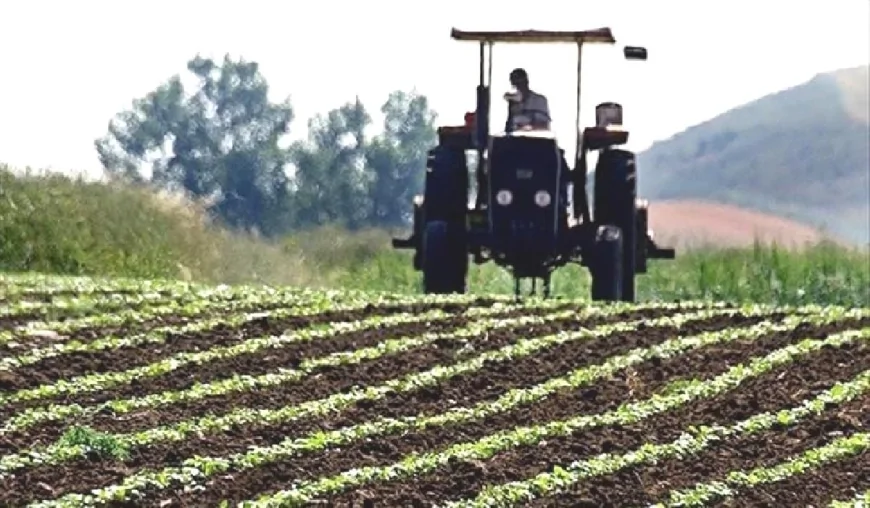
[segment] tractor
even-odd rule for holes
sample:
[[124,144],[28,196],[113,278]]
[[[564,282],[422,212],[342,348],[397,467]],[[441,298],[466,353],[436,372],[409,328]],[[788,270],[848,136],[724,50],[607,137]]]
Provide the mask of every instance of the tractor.
[[[635,301],[635,274],[646,273],[649,259],[675,259],[675,249],[658,247],[648,227],[648,203],[637,198],[637,167],[634,153],[618,147],[628,141],[628,132],[622,127],[622,106],[611,101],[596,106],[596,126],[580,129],[581,78],[583,47],[587,44],[616,44],[610,28],[580,31],[541,31],[537,30],[473,32],[451,29],[453,40],[479,42],[479,84],[476,90],[476,111],[466,113],[464,125],[438,127],[438,145],[427,152],[424,193],[413,198],[413,231],[408,239],[392,238],[393,248],[414,250],[413,267],[422,273],[423,291],[428,294],[466,293],[469,258],[478,265],[490,261],[512,272],[517,299],[521,292],[521,279],[531,279],[532,293],[536,291],[536,281],[541,278],[544,299],[550,296],[552,271],[571,262],[587,267],[591,276],[591,298],[595,301]],[[492,48],[495,43],[569,43],[577,46],[575,165],[570,168],[552,130],[521,129],[490,134]],[[591,210],[587,190],[587,153],[598,151]],[[628,60],[647,60],[645,47],[624,46],[622,55]],[[477,188],[473,205],[470,196],[469,162],[474,162]]]

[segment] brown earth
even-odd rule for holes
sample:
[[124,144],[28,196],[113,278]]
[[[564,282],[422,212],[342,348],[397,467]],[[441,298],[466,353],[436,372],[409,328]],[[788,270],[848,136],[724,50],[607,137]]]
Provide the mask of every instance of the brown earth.
[[[29,389],[61,380],[97,373],[112,371],[122,371],[150,364],[180,353],[187,353],[236,344],[254,338],[287,333],[319,324],[334,322],[351,322],[403,312],[417,314],[434,310],[440,306],[432,304],[402,305],[364,308],[353,312],[341,311],[328,311],[311,315],[292,315],[284,317],[267,316],[247,321],[240,326],[224,325],[205,331],[185,334],[167,333],[163,343],[121,348],[77,352],[46,358],[34,364],[18,367],[4,373],[0,388],[10,391]],[[122,335],[130,332],[122,327],[114,327],[110,329],[99,328],[75,332],[74,336],[81,342],[88,342],[112,335]],[[11,412],[48,403],[52,398],[39,398],[6,405],[0,409],[0,417],[7,418]],[[92,403],[109,399],[90,398],[89,392],[77,395],[60,394],[67,404],[88,401]],[[163,316],[150,327],[184,324],[169,316]],[[119,388],[138,392],[137,383]],[[105,396],[114,399],[124,394],[114,392]],[[187,379],[188,384],[174,389],[182,389],[199,380]],[[454,312],[459,309],[471,308],[471,306],[453,307]],[[90,340],[80,339],[86,333]],[[308,341],[299,343],[304,346]],[[460,314],[459,319],[466,319]]]
[[[454,461],[432,473],[418,476],[408,481],[382,482],[337,495],[329,501],[344,505],[349,503],[358,504],[365,499],[375,500],[380,504],[396,505],[419,501],[427,505],[475,496],[484,486],[528,479],[538,474],[551,471],[555,465],[566,465],[578,460],[588,459],[603,453],[622,454],[635,449],[646,443],[664,444],[677,438],[686,429],[692,426],[735,423],[756,413],[792,407],[804,399],[827,389],[837,381],[850,379],[865,369],[870,361],[870,345],[860,344],[856,346],[824,350],[757,378],[748,380],[737,388],[710,399],[698,400],[676,409],[655,415],[631,425],[590,428],[586,431],[546,440],[543,444],[515,448],[484,461]],[[676,470],[668,479],[685,481],[681,464],[695,461],[689,457],[618,472],[613,475],[584,480],[558,500],[590,499],[590,503],[584,506],[644,505],[648,494],[642,480],[632,479],[636,469]],[[832,408],[826,417],[837,422],[837,410]],[[542,503],[552,507],[552,499],[543,498]],[[720,472],[730,471],[733,467],[728,463]],[[267,487],[278,491],[283,486]]]
[[[496,400],[507,392],[536,385],[638,348],[650,348],[670,338],[783,319],[782,312],[763,317],[721,316],[687,323],[679,328],[640,326],[637,330],[591,339],[571,340],[507,362],[489,362],[477,371],[457,375],[433,385],[396,390],[379,400],[352,404],[318,417],[297,417],[284,422],[254,424],[195,433],[181,441],[168,441],[132,448],[126,460],[95,455],[44,466],[25,467],[0,477],[0,505],[20,505],[115,484],[140,471],[180,465],[189,457],[227,455],[381,418],[425,417]],[[625,403],[646,399],[674,382],[710,378],[792,343],[870,325],[870,318],[817,327],[805,325],[788,332],[706,346],[671,357],[649,360],[604,378],[480,418],[469,418],[453,424],[378,435],[317,451],[301,451],[282,460],[249,469],[234,468],[201,480],[203,489],[186,489],[180,484],[164,490],[142,489],[140,498],[109,506],[217,506],[222,500],[239,501],[354,468],[392,464],[411,454],[438,452],[455,443],[472,441],[513,428],[611,411]],[[475,496],[484,486],[522,479],[604,452],[624,453],[646,442],[666,443],[691,426],[734,422],[760,412],[792,407],[841,381],[850,379],[870,366],[870,343],[863,339],[839,348],[825,348],[745,382],[715,397],[694,401],[628,425],[596,427],[531,446],[519,446],[478,462],[451,461],[429,473],[409,479],[396,478],[337,493],[328,500],[338,505],[423,506]],[[693,312],[680,310],[631,311],[621,316],[570,319],[494,331],[471,339],[441,340],[429,345],[349,365],[320,369],[293,383],[135,411],[125,415],[100,414],[42,424],[14,434],[0,435],[0,449],[8,453],[50,443],[72,424],[86,425],[102,432],[131,432],[207,415],[219,415],[241,407],[277,409],[384,382],[440,365],[448,365],[526,338],[597,326],[603,323]],[[644,504],[663,500],[670,490],[717,479],[732,470],[772,464],[789,455],[829,442],[837,431],[847,435],[870,423],[870,396],[866,395],[789,426],[717,443],[689,457],[664,460],[654,466],[638,466],[581,482],[568,493],[541,498],[526,506]],[[467,322],[466,304],[447,307],[454,316],[441,322],[401,325],[296,344],[198,366],[103,391],[6,406],[0,413],[8,417],[23,409],[53,402],[76,402],[86,405],[115,398],[179,389],[237,374],[255,375],[298,366],[301,360],[370,346],[407,334],[453,330]],[[772,497],[791,505],[848,496],[850,486],[867,483],[836,464],[806,475],[810,483],[802,489],[794,479],[744,493],[749,506],[762,505]],[[281,319],[173,338],[167,347],[174,351],[190,350],[319,322],[431,309],[437,304],[415,307],[372,308],[356,313],[325,313],[301,321]],[[61,379],[79,373],[120,369],[161,358],[166,352],[131,348],[44,363],[46,379]],[[31,384],[38,373],[24,369],[23,386]],[[538,309],[504,313],[510,316],[544,313]]]
[[649,227],[653,230],[656,240],[661,244],[680,248],[708,246],[723,247],[742,247],[751,246],[757,240],[766,244],[775,243],[780,246],[801,247],[807,244],[813,244],[824,240],[842,242],[827,235],[813,226],[780,217],[727,204],[690,200],[650,201],[649,208]]
[[[221,455],[243,452],[251,445],[267,446],[299,432],[292,430],[293,421],[289,427],[280,425],[262,426],[254,425],[241,429],[234,428],[210,435],[205,434],[180,442],[159,443],[136,450],[130,461],[122,462],[111,460],[78,460],[61,465],[32,468],[0,483],[0,491],[39,483],[58,485],[71,478],[81,476],[76,472],[88,468],[87,483],[74,483],[75,490],[99,488],[116,480],[116,470],[178,465],[186,458],[197,455]],[[437,365],[453,363],[457,348],[447,340],[428,348],[415,349],[406,359],[389,357],[373,361],[370,367],[354,366],[327,370],[324,375],[307,378],[308,383],[293,384],[273,390],[239,393],[198,404],[197,411],[183,412],[189,417],[196,414],[224,414],[236,406],[264,408],[278,408],[324,397],[332,393],[343,392],[356,385],[374,385]],[[475,344],[476,354],[512,343],[522,338],[575,330],[583,326],[591,327],[618,320],[611,317],[595,317],[584,320],[566,321],[532,327],[521,327],[490,333]],[[675,329],[664,328],[655,335],[646,330],[624,337],[607,337],[586,341],[574,341],[576,350],[587,352],[587,362],[651,342],[658,342],[676,333]],[[179,418],[171,408],[165,411],[155,410],[130,422],[125,418],[101,418],[95,427],[100,430],[129,431],[168,423]],[[687,329],[703,330],[723,328],[736,318],[722,317],[687,325]],[[454,330],[460,325],[457,318],[427,328],[435,332]],[[472,377],[489,378],[494,383],[498,382],[486,368],[483,373]],[[407,396],[428,398],[426,388],[412,393]],[[545,354],[551,356],[570,349],[556,347]],[[648,318],[663,314],[663,311],[644,311]],[[389,335],[375,333],[373,342],[386,339]],[[639,312],[622,319],[645,317]],[[554,369],[567,368],[567,363],[555,364]],[[532,374],[545,375],[535,371],[535,364],[530,361]],[[57,494],[66,492],[66,487],[56,487]],[[40,440],[46,439],[44,428],[38,435]],[[575,354],[566,356],[567,361],[578,359]],[[24,443],[3,443],[4,448]],[[457,383],[468,384],[463,377],[458,377]],[[427,332],[425,323],[416,333]],[[370,379],[364,374],[378,372],[375,377]],[[529,369],[517,369],[527,376]],[[443,404],[445,396],[434,401]],[[325,345],[335,339],[320,341]],[[466,391],[458,387],[456,394]]]

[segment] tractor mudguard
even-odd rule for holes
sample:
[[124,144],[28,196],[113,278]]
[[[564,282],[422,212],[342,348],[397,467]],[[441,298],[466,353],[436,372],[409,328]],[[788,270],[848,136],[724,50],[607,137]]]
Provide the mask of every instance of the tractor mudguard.
[[594,219],[596,224],[617,226],[620,230],[622,239],[622,287],[621,296],[624,301],[635,301],[635,287],[638,234],[637,227],[637,182],[635,153],[621,149],[608,149],[600,151],[594,177],[595,181],[594,198]]
[[450,147],[440,146],[429,151],[425,178],[424,211],[425,222],[436,221],[464,224],[468,205],[468,169],[464,150]]

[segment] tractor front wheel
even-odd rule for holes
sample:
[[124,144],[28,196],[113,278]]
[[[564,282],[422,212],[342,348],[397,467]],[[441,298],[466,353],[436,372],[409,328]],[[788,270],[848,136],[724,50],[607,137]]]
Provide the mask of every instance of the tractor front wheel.
[[468,255],[463,236],[464,231],[453,228],[447,221],[432,221],[425,225],[422,245],[423,283],[425,293],[432,294],[466,293],[466,278],[468,266]]
[[590,272],[592,281],[591,288],[591,296],[593,301],[622,301],[623,275],[623,238],[621,229],[615,226],[607,225],[599,227],[596,236],[590,266]]

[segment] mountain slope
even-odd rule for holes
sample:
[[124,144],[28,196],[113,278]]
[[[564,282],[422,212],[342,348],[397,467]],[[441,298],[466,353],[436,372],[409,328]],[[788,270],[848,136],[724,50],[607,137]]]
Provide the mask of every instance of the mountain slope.
[[655,144],[639,155],[639,190],[642,196],[651,200],[699,200],[726,203],[794,219],[824,228],[833,234],[855,242],[866,243],[870,240],[870,139],[868,129],[868,66],[862,66],[818,75],[805,83],[761,98]]
[[774,243],[783,247],[799,247],[829,239],[820,231],[808,225],[773,215],[753,211],[732,205],[689,200],[657,201],[650,204],[649,224],[661,244],[678,248],[678,253],[694,247],[712,246],[725,247],[747,247],[758,241],[765,244]]

